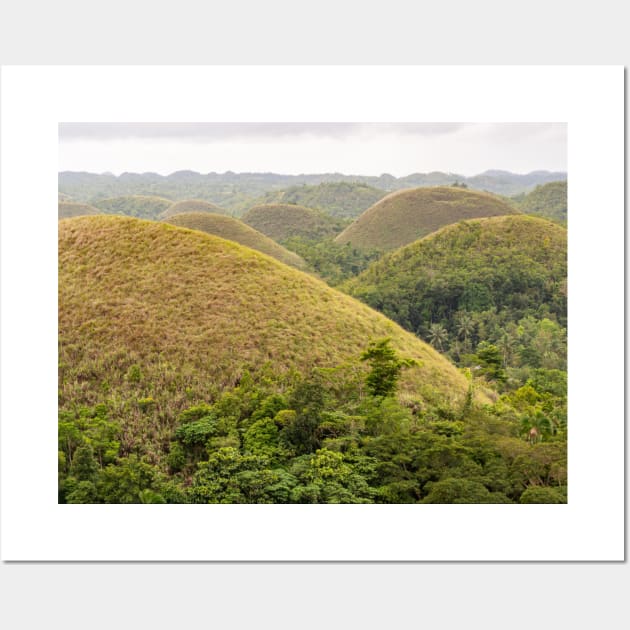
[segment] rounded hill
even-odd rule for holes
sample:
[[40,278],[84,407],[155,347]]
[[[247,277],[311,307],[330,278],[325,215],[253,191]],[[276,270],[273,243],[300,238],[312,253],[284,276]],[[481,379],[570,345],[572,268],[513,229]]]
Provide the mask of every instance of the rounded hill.
[[[499,343],[504,333],[513,335],[515,343],[529,344],[516,326],[525,318],[538,321],[549,320],[549,326],[566,326],[567,232],[565,228],[548,220],[524,215],[514,215],[470,220],[447,226],[435,233],[388,254],[342,286],[346,291],[387,315],[406,328],[434,341],[443,351],[451,344],[484,340]],[[543,355],[552,351],[550,338],[541,336],[538,351]],[[515,346],[505,349],[505,353],[516,352]]]
[[392,250],[417,240],[449,224],[469,219],[510,214],[515,214],[515,210],[505,202],[492,194],[454,187],[425,187],[398,191],[386,196],[367,210],[334,239],[339,244],[351,243],[354,247]]
[[332,236],[340,232],[343,228],[343,222],[328,215],[321,211],[299,205],[287,204],[263,204],[252,207],[243,217],[243,221],[255,229],[276,241],[281,242],[294,237],[299,237],[307,239],[320,239]]
[[68,218],[89,215],[101,214],[102,211],[91,205],[83,203],[71,202],[60,202],[58,204],[58,219]]
[[226,214],[225,210],[217,205],[207,201],[199,199],[191,199],[187,200],[183,200],[172,203],[165,211],[162,215],[162,218],[168,218],[177,214],[192,212],[204,212],[220,214]]
[[227,239],[261,252],[293,267],[302,268],[306,266],[304,260],[296,254],[286,249],[271,239],[241,221],[228,216],[205,212],[189,212],[171,216],[166,222],[181,227],[200,231]]
[[519,210],[525,213],[543,217],[563,223],[567,223],[567,210],[568,206],[567,197],[567,181],[559,181],[537,186],[533,191],[513,198],[516,203]]
[[126,195],[128,196],[111,197],[93,202],[95,206],[105,213],[112,214],[117,214],[148,219],[156,219],[173,204],[172,200],[157,196],[145,195]]
[[268,204],[272,203],[295,204],[321,210],[334,217],[346,219],[355,218],[387,194],[385,191],[359,182],[325,182],[315,185],[306,185],[294,186],[284,190],[268,192],[260,202]]
[[104,215],[64,220],[59,223],[59,405],[61,410],[95,405],[109,400],[112,418],[148,442],[155,443],[168,438],[179,413],[191,405],[215,398],[218,393],[237,385],[247,370],[254,378],[307,373],[314,367],[331,368],[358,358],[372,340],[388,337],[400,355],[419,361],[401,379],[400,395],[419,401],[442,400],[459,403],[467,393],[467,379],[441,354],[379,313],[317,279],[231,241],[164,223]]

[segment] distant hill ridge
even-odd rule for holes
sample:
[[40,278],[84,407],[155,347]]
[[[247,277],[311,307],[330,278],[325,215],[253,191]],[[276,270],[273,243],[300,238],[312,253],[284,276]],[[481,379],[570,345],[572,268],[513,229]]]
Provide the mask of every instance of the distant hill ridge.
[[192,171],[179,171],[165,176],[155,173],[124,173],[118,176],[108,173],[97,174],[85,172],[63,171],[58,174],[59,192],[72,196],[75,200],[92,202],[108,197],[136,194],[162,196],[179,200],[186,198],[197,198],[210,201],[226,209],[241,212],[247,204],[245,197],[252,201],[270,193],[303,184],[310,185],[345,182],[364,184],[387,192],[407,188],[426,186],[449,185],[457,181],[465,184],[470,188],[511,196],[529,191],[537,185],[567,179],[566,172],[535,171],[525,174],[519,174],[498,170],[490,170],[471,177],[446,172],[414,173],[400,178],[386,173],[378,176],[349,175],[338,173],[287,175],[272,173],[236,173],[232,172],[203,174]]
[[89,204],[65,201],[58,201],[58,219],[68,218],[87,215],[95,215],[100,214],[103,212],[95,207]]
[[149,219],[156,219],[173,204],[173,200],[157,196],[143,195],[125,195],[127,196],[112,197],[94,202],[95,206],[104,212],[110,214],[118,214],[140,218]]

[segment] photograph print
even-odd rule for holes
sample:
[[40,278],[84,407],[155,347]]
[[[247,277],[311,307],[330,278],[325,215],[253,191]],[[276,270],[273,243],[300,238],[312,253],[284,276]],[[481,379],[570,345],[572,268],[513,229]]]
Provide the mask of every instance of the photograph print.
[[59,504],[567,504],[567,125],[563,123],[328,123],[66,123],[59,123],[58,226],[58,498]]

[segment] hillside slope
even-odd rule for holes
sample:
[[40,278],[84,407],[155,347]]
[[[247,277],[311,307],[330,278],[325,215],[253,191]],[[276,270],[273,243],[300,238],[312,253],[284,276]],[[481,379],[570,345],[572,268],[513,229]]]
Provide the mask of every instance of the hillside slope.
[[435,187],[410,189],[392,193],[375,204],[337,236],[335,240],[338,244],[352,243],[354,247],[392,250],[412,242],[437,230],[445,225],[472,218],[512,214],[516,212],[511,206],[494,195],[453,187]]
[[205,212],[189,212],[175,215],[165,220],[169,224],[200,231],[230,240],[268,255],[286,264],[303,269],[306,265],[302,258],[241,221],[228,216]]
[[68,218],[89,215],[101,214],[102,211],[89,204],[73,202],[60,202],[58,204],[58,219]]
[[222,208],[210,202],[198,199],[188,199],[173,203],[166,209],[162,215],[162,218],[168,218],[177,214],[192,212],[205,212],[219,214],[226,214],[226,211]]
[[[59,227],[59,385],[60,409],[80,405],[94,405],[106,399],[113,401],[120,423],[141,423],[150,438],[156,440],[161,428],[171,427],[177,414],[196,400],[203,401],[238,383],[246,369],[255,375],[270,369],[277,375],[293,370],[308,371],[315,366],[332,367],[359,356],[371,340],[391,336],[393,348],[421,363],[405,373],[401,393],[422,400],[424,396],[461,400],[467,389],[466,380],[454,366],[432,348],[370,308],[314,278],[252,250],[220,238],[166,224],[112,216],[98,216],[61,221]],[[149,397],[156,401],[149,424],[136,400]]]
[[297,237],[308,239],[319,239],[339,233],[343,228],[343,222],[314,209],[292,204],[263,204],[251,208],[242,218],[245,223],[276,241],[281,242],[290,238]]

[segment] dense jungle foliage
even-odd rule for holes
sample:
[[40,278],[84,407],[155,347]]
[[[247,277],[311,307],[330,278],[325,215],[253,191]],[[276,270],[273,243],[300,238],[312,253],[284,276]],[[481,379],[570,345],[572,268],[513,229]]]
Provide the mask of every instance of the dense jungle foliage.
[[[316,369],[307,375],[293,374],[282,382],[266,379],[255,381],[246,373],[237,387],[222,393],[216,400],[188,407],[179,415],[173,435],[162,444],[163,453],[149,452],[141,442],[130,448],[120,425],[109,420],[110,408],[107,402],[59,414],[59,501],[70,503],[541,503],[562,503],[567,501],[566,424],[566,381],[553,372],[538,369],[525,386],[484,407],[473,402],[472,388],[460,407],[436,405],[422,410],[412,404],[403,406],[394,395],[400,373],[410,362],[398,356],[386,338],[372,344],[359,358],[371,365],[365,379],[347,365],[332,369]],[[139,407],[150,412],[153,400],[138,400]]]
[[458,223],[384,257],[358,276],[343,285],[344,289],[420,336],[461,366],[471,367],[503,389],[508,380],[523,385],[535,369],[566,370],[567,279],[567,241],[565,229],[546,220],[523,216],[507,216]]

